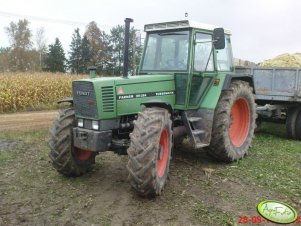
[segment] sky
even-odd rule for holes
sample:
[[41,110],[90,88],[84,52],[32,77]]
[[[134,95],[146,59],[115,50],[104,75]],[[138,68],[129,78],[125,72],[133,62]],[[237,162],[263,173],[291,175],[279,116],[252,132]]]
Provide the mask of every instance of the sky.
[[0,47],[9,46],[9,41],[4,29],[12,21],[16,22],[20,19],[27,18],[30,22],[30,29],[34,35],[38,28],[44,27],[47,41],[47,45],[53,43],[56,37],[60,38],[66,53],[68,50],[74,29],[79,28],[82,35],[84,33],[86,25],[91,21],[95,21],[101,29],[107,32],[114,26],[120,24],[124,25],[124,18],[129,17],[134,19],[133,26],[143,34],[143,28],[144,24],[187,19],[184,14],[188,12],[188,19],[204,23],[211,24],[231,30],[232,34],[232,45],[234,57],[255,62],[257,63],[274,57],[283,53],[290,53],[301,52],[301,0],[295,0],[188,0],[184,1],[166,0],[68,0],[0,0]]

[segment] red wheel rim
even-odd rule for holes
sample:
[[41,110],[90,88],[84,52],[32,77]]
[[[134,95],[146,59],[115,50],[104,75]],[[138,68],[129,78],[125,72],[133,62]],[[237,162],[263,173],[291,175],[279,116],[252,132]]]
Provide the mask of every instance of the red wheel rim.
[[74,148],[75,159],[76,158],[78,160],[85,161],[89,159],[92,153],[92,151],[84,150],[78,148]]
[[235,147],[239,147],[243,145],[243,144],[247,138],[249,132],[250,122],[250,117],[249,106],[247,100],[244,98],[238,98],[234,103],[231,109],[231,121],[229,129],[229,136],[232,143]]
[[157,165],[157,173],[159,177],[161,177],[163,176],[166,169],[168,160],[169,152],[169,138],[167,129],[163,129],[162,134],[161,132],[160,143],[160,148],[158,156]]

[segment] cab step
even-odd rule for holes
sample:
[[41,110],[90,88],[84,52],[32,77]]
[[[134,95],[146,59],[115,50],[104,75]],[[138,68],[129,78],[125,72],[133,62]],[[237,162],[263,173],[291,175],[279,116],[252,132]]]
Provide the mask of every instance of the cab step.
[[182,119],[185,125],[187,131],[194,144],[195,149],[196,148],[200,148],[205,147],[209,145],[209,143],[207,140],[207,133],[204,126],[205,126],[204,119],[202,116],[201,118],[197,111],[191,110],[193,111],[186,111],[182,112]]
[[200,117],[188,117],[188,121],[191,122],[198,122],[202,120],[202,118]]
[[194,135],[198,135],[203,134],[206,132],[203,130],[195,129],[197,130],[192,130],[192,132]]

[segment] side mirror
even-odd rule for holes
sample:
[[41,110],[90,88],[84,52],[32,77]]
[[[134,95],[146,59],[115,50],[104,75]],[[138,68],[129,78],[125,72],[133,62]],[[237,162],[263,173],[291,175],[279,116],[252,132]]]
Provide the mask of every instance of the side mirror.
[[213,31],[213,41],[215,49],[224,49],[225,47],[225,38],[224,29],[222,28],[215,28]]

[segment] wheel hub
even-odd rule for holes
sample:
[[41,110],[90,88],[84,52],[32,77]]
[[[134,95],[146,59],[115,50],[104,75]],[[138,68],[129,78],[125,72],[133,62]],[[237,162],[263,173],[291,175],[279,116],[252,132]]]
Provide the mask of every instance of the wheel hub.
[[238,98],[234,103],[231,109],[231,117],[230,115],[231,120],[229,128],[229,136],[232,143],[235,147],[241,147],[244,143],[248,135],[250,126],[250,117],[249,106],[247,100],[244,98]]
[[74,148],[74,152],[75,156],[76,159],[81,161],[85,161],[89,159],[93,152],[88,150],[78,149],[80,148]]
[[160,178],[161,177],[163,176],[166,169],[168,160],[169,152],[169,137],[167,129],[164,128],[161,134],[160,141],[160,147],[158,155],[157,166],[157,174]]

